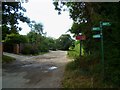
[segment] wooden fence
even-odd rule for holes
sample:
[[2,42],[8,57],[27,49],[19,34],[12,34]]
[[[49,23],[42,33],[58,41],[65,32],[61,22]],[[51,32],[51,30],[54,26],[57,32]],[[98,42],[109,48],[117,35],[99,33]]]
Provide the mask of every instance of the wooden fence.
[[[37,45],[33,43],[34,44],[27,43],[13,44],[9,44],[3,43],[3,45],[1,44],[2,45],[0,49],[1,50],[3,50],[5,52],[13,53],[18,54],[22,53],[22,50],[25,49],[26,46],[29,46],[33,49],[37,47]],[[4,49],[2,49],[2,48],[3,48]]]

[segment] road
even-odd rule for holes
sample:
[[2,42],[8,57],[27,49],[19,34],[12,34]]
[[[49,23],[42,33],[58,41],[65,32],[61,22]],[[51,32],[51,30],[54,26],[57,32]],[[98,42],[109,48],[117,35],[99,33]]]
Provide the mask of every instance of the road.
[[65,51],[51,51],[48,53],[43,55],[33,56],[24,56],[12,54],[7,53],[3,53],[9,56],[11,56],[16,58],[16,61],[10,64],[3,64],[2,73],[2,87],[5,88],[61,88],[61,81],[63,78],[64,70],[66,63],[70,61],[66,56],[67,52]]

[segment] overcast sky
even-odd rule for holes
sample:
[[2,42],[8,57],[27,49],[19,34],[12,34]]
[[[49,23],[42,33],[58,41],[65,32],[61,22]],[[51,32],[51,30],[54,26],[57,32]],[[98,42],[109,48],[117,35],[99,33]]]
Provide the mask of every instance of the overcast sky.
[[[69,13],[70,12],[65,11],[67,12],[64,12],[60,15],[58,15],[58,12],[54,10],[54,6],[52,0],[29,0],[29,2],[28,3],[24,3],[23,5],[24,9],[25,7],[27,11],[25,14],[26,15],[32,20],[35,20],[38,24],[39,22],[43,24],[44,28],[44,31],[47,32],[47,36],[54,37],[54,38],[58,38],[60,35],[65,33],[71,26],[73,22],[71,18],[70,20]],[[20,34],[25,35],[30,31],[30,28],[26,25],[28,24],[22,23],[20,23],[20,25],[23,29],[24,30],[20,31]]]

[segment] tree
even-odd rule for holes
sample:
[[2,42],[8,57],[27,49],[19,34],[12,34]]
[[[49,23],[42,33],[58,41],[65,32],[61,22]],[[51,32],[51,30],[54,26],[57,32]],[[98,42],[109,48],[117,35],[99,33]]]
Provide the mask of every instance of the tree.
[[35,32],[41,35],[42,33],[43,35],[43,25],[40,23],[36,24],[34,24],[34,28]]
[[65,50],[69,50],[69,48],[72,44],[73,41],[70,35],[68,34],[62,34],[56,41],[57,47],[58,49]]
[[27,37],[22,35],[16,34],[12,34],[14,33],[10,34],[6,34],[8,35],[6,36],[3,44],[4,46],[4,50],[5,52],[9,52],[13,53],[14,45],[17,44],[23,43],[27,43],[28,41]]
[[[40,40],[39,40],[41,36],[37,34],[35,31],[31,31],[27,34],[28,40],[29,40],[29,43],[36,43],[39,42]],[[39,39],[38,39],[39,38]],[[39,40],[39,41],[38,40]]]
[[2,2],[2,25],[3,31],[2,29],[3,34],[3,38],[2,39],[4,40],[7,34],[14,33],[19,33],[17,32],[23,29],[20,27],[18,27],[19,22],[18,24],[18,22],[19,20],[23,22],[25,22],[29,24],[30,23],[30,19],[29,18],[24,16],[24,12],[26,12],[25,8],[22,7],[20,2]]
[[16,34],[8,34],[5,39],[5,43],[20,44],[21,43],[27,43],[28,41],[27,37],[22,35]]
[[42,41],[42,35],[46,34],[43,32],[43,25],[41,23],[37,23],[34,21],[33,20],[30,24],[31,30],[27,35],[29,39],[29,42],[32,43],[37,43]]
[[94,13],[92,10],[92,6],[91,8],[92,4],[91,6],[92,3],[76,2],[54,2],[55,10],[59,10],[57,11],[61,13],[61,12],[66,10],[69,11],[69,15],[73,20],[74,21],[72,26],[69,30],[70,32],[74,34],[74,36],[79,35],[77,34],[82,33],[86,35],[87,39],[85,42],[87,43],[84,43],[86,47],[85,49],[86,53],[88,53],[94,51],[89,49],[92,47],[93,40],[92,42],[92,36],[91,38],[92,34],[91,32],[92,24],[92,19],[93,21],[95,20],[91,18],[92,16],[97,17],[93,15]]
[[[85,3],[83,2],[63,2],[59,1],[57,2],[53,2],[54,6],[55,6],[55,10],[58,10],[58,14],[61,14],[62,11],[64,11],[68,10],[70,14],[70,16],[74,21],[78,23],[82,23],[86,21],[87,17],[86,13],[85,12],[86,7],[85,9]],[[66,6],[67,6],[67,7],[66,8]]]
[[30,26],[32,31],[36,32],[37,34],[44,35],[47,33],[45,32],[44,34],[43,29],[43,24],[41,23],[36,23],[35,21],[31,21]]
[[48,46],[49,50],[56,50],[56,43],[55,39],[54,39],[51,37],[46,37],[46,39]]
[[[84,48],[86,53],[91,56],[94,55],[94,57],[96,57],[101,53],[95,53],[100,51],[100,40],[96,40],[92,38],[92,35],[96,33],[92,33],[91,29],[95,26],[99,26],[100,23],[98,22],[103,21],[112,23],[112,26],[110,27],[105,27],[103,31],[104,39],[104,48],[105,54],[104,52],[105,60],[105,78],[106,82],[110,82],[111,83],[116,87],[120,86],[120,77],[119,79],[120,74],[119,69],[120,71],[120,37],[119,39],[120,31],[120,12],[120,2],[118,3],[111,3],[99,2],[93,3],[89,2],[83,3],[83,8],[81,8],[81,2],[71,3],[73,2],[54,2],[55,8],[60,13],[64,8],[64,6],[67,6],[68,11],[69,9],[70,16],[73,20],[75,22],[71,28],[70,31],[72,33],[78,34],[80,32],[84,33],[86,36],[87,37],[83,44],[84,44]],[[85,22],[87,19],[87,23],[85,25],[81,26],[82,23],[83,25],[83,18]],[[78,31],[78,29],[79,28],[82,30]],[[113,72],[114,70],[114,74]],[[90,54],[89,53],[90,51]]]

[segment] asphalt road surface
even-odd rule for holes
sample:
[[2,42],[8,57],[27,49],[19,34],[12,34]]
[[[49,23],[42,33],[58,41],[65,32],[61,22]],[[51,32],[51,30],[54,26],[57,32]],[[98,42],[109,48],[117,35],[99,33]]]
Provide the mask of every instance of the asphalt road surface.
[[67,52],[65,51],[51,51],[48,53],[43,55],[33,56],[25,56],[12,54],[8,53],[3,53],[6,55],[11,56],[15,58],[17,60],[10,64],[3,64],[2,73],[2,88],[61,88],[61,80],[63,79],[64,69],[66,64],[70,61],[67,57]]

